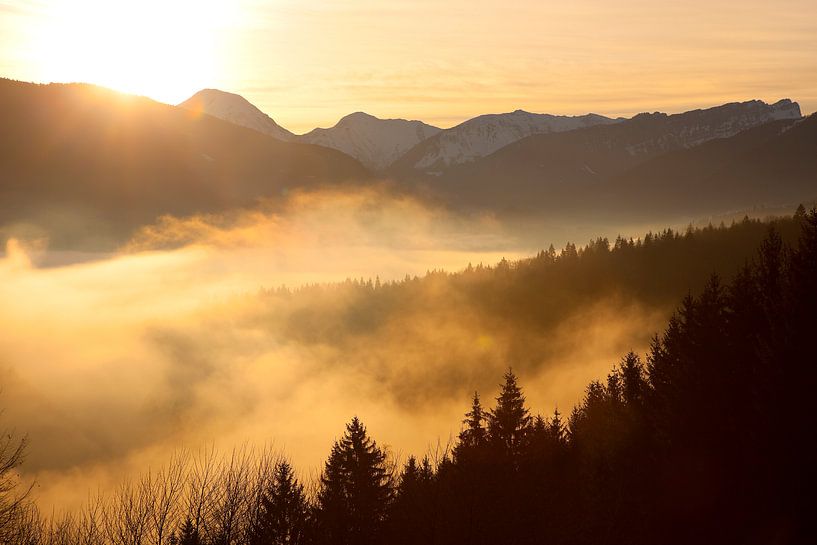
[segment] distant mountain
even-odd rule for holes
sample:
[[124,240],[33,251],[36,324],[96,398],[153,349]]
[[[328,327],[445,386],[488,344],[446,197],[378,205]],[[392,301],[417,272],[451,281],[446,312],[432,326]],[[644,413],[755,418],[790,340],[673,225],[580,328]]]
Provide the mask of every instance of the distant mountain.
[[650,215],[663,218],[669,213],[705,214],[745,209],[757,206],[771,207],[817,200],[817,114],[801,120],[785,119],[771,122],[742,132],[730,138],[712,140],[700,146],[664,154],[637,166],[611,180],[600,194],[600,200],[616,207],[621,215]]
[[590,126],[612,124],[619,121],[594,114],[573,117],[531,113],[519,110],[510,113],[482,115],[445,130],[419,144],[403,156],[394,166],[397,171],[408,172],[415,171],[432,175],[438,175],[447,168],[479,159],[521,139],[536,134],[545,134],[562,132]]
[[258,198],[279,196],[290,188],[349,182],[364,183],[371,178],[367,170],[357,161],[340,152],[318,146],[283,142],[270,136],[209,116],[197,116],[183,109],[85,84],[61,84],[39,85],[0,79],[0,237],[24,228],[51,238],[52,246],[97,249],[121,243],[135,229],[165,214],[181,215],[220,211],[253,204]]
[[482,159],[450,168],[439,177],[428,182],[429,187],[453,200],[481,205],[537,208],[545,204],[552,206],[569,201],[582,193],[584,187],[599,188],[633,168],[663,154],[697,146],[712,140],[732,137],[746,130],[774,121],[793,121],[801,118],[799,105],[787,99],[770,105],[760,101],[727,104],[722,106],[672,115],[660,113],[640,114],[628,120],[558,133],[533,135],[513,143]]
[[178,105],[186,109],[207,114],[232,123],[259,131],[285,141],[297,141],[335,149],[353,157],[372,170],[382,171],[418,143],[440,132],[439,128],[421,122],[398,119],[381,119],[362,112],[358,112],[345,116],[332,128],[317,128],[303,135],[298,136],[281,127],[270,117],[240,95],[213,89],[204,89]]
[[410,121],[401,119],[381,119],[362,112],[357,112],[344,117],[331,129],[318,128],[298,137],[298,141],[319,145],[339,150],[357,159],[366,166],[375,171],[382,171],[415,145],[440,132],[439,128],[414,120]]
[[256,130],[284,141],[294,140],[294,134],[280,126],[270,117],[240,95],[215,89],[205,89],[198,92],[178,106],[196,112],[201,112],[238,125]]

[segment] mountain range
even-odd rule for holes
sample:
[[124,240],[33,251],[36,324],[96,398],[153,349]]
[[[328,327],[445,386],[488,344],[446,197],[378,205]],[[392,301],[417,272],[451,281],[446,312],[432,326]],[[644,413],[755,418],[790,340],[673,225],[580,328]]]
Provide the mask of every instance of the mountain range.
[[[697,191],[733,193],[736,205],[742,188],[723,189],[727,174],[724,162],[736,154],[757,151],[752,146],[763,147],[802,117],[798,104],[786,98],[771,105],[756,99],[670,115],[658,112],[639,114],[630,119],[607,117],[592,113],[578,116],[540,114],[517,110],[509,113],[481,115],[444,130],[417,121],[382,119],[360,112],[343,117],[333,128],[316,129],[299,136],[285,130],[239,95],[205,89],[179,105],[258,130],[279,139],[314,144],[339,150],[356,159],[373,172],[456,207],[488,207],[494,210],[581,210],[606,213],[605,206],[626,194],[632,197],[616,207],[634,213],[626,203],[643,203],[647,195],[654,195],[651,210],[674,208],[678,213],[693,214],[713,208],[715,198],[686,198],[675,194],[672,207],[661,200],[661,195],[682,192],[693,182],[685,177],[709,178],[717,174],[724,183],[703,184]],[[798,190],[780,194],[817,196],[798,185]],[[751,193],[766,203],[771,196],[755,188]],[[731,140],[745,131],[769,124],[768,128]],[[713,140],[718,144],[687,153]],[[730,151],[709,156],[713,149]],[[755,205],[759,202],[743,199],[742,204]],[[736,164],[729,172],[740,170]],[[593,204],[602,195],[603,201]]]
[[179,104],[180,108],[209,115],[271,136],[283,141],[313,144],[338,150],[356,159],[369,169],[376,172],[383,170],[420,142],[440,132],[439,128],[421,122],[398,119],[380,119],[363,112],[358,112],[347,115],[331,128],[317,128],[303,135],[297,135],[280,126],[270,117],[240,95],[215,89],[203,89]]
[[111,249],[122,243],[137,229],[162,217],[226,211],[252,205],[260,199],[278,199],[292,188],[365,185],[388,179],[392,187],[461,211],[480,210],[507,217],[547,217],[555,221],[621,220],[666,222],[769,205],[788,205],[817,198],[817,116],[802,118],[798,104],[787,99],[771,104],[755,100],[676,114],[644,113],[628,119],[613,119],[594,114],[573,117],[517,112],[483,115],[445,130],[417,121],[382,119],[360,112],[346,116],[333,127],[296,136],[239,95],[204,89],[177,107],[84,84],[32,84],[0,78],[0,238],[22,233],[47,236],[53,247]]
[[[634,184],[635,175],[627,174],[640,165],[669,153],[698,147],[708,142],[729,140],[750,129],[772,123],[783,129],[802,119],[799,106],[790,100],[785,99],[771,105],[756,100],[671,115],[660,113],[644,113],[616,123],[597,125],[561,133],[539,134],[518,140],[479,160],[457,165],[432,178],[410,169],[394,172],[395,176],[423,184],[447,198],[483,206],[539,209],[559,209],[569,205],[573,208],[588,207],[596,195],[605,194],[600,188],[609,188],[612,180],[630,176],[629,188],[653,192],[669,176],[677,176],[677,167],[661,162],[666,171],[653,167],[651,177],[638,176],[643,189]],[[687,161],[696,165],[700,158],[696,153],[686,154]],[[697,198],[702,205],[706,202],[706,196],[698,194]],[[597,205],[603,208],[610,200],[605,200]],[[748,141],[737,149],[746,149]],[[678,187],[686,187],[680,181]]]
[[614,123],[618,121],[594,114],[573,117],[531,113],[520,110],[508,113],[482,115],[445,130],[415,120],[393,119],[381,119],[363,112],[358,112],[345,116],[332,128],[317,128],[303,135],[296,135],[278,125],[275,121],[241,96],[214,89],[204,89],[178,105],[183,108],[213,116],[269,135],[282,140],[314,144],[339,150],[355,158],[374,172],[383,172],[397,163],[435,175],[447,167],[481,158],[513,142],[530,135],[565,131],[601,124]]
[[414,170],[431,175],[437,176],[450,167],[475,161],[526,137],[539,134],[559,133],[592,126],[613,124],[621,120],[593,114],[572,117],[530,113],[522,110],[517,110],[510,113],[481,115],[444,131],[416,146],[393,166],[395,171],[406,170]]

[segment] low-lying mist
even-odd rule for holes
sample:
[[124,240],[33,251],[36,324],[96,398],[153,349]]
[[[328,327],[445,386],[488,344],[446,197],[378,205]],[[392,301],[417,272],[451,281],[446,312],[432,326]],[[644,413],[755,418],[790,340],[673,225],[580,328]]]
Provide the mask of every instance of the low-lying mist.
[[[60,256],[49,255],[46,244],[10,241],[0,264],[0,379],[4,424],[31,439],[24,475],[36,479],[41,508],[74,508],[97,488],[105,490],[129,473],[162,464],[176,448],[248,443],[272,445],[292,457],[298,469],[314,475],[346,420],[359,414],[375,438],[397,454],[424,453],[437,439],[444,444],[459,431],[458,425],[475,389],[492,398],[504,369],[511,365],[520,376],[532,408],[567,412],[581,397],[588,381],[604,375],[627,350],[644,351],[650,336],[661,329],[673,306],[609,289],[602,296],[565,305],[555,299],[545,321],[525,320],[530,309],[519,305],[519,319],[510,319],[500,288],[494,301],[475,303],[467,275],[454,282],[448,274],[434,273],[423,279],[403,279],[438,269],[460,271],[473,264],[513,260],[537,251],[490,216],[456,217],[408,198],[373,191],[293,193],[285,206],[217,216],[165,219],[139,232],[121,252],[86,262],[60,266]],[[499,264],[513,270],[513,261]]]

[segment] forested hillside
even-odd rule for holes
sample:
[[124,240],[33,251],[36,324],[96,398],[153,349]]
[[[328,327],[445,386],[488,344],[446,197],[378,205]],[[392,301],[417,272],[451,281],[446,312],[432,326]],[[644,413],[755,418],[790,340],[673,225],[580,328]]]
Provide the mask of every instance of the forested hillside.
[[515,262],[503,261],[494,266],[475,265],[455,274],[435,270],[421,277],[381,283],[376,279],[349,280],[345,283],[309,286],[295,290],[284,288],[264,292],[243,317],[244,328],[265,330],[270,336],[315,349],[334,351],[326,365],[342,368],[355,368],[380,381],[402,404],[416,403],[426,396],[456,395],[462,381],[473,381],[482,387],[494,383],[495,377],[510,361],[523,375],[573,362],[571,353],[589,342],[604,343],[611,356],[623,349],[645,347],[684,295],[700,292],[713,272],[730,279],[748,261],[772,225],[787,242],[797,239],[797,222],[790,218],[765,222],[747,219],[729,226],[650,233],[639,239],[595,240],[580,248],[571,243],[558,252],[552,247],[531,258]]

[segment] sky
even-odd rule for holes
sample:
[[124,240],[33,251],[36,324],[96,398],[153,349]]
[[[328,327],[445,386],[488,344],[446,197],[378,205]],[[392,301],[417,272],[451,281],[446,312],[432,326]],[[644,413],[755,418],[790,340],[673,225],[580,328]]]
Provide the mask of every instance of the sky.
[[366,0],[63,0],[0,1],[0,76],[35,82],[86,81],[176,104],[202,88],[210,87],[240,93],[288,129],[301,134],[317,126],[331,126],[348,113],[362,110],[377,116],[418,119],[446,128],[478,114],[523,109],[541,113],[628,115],[644,111],[674,112],[739,100],[792,98],[800,103],[804,113],[817,111],[817,3],[812,0],[695,0],[673,1],[637,0],[514,1],[480,0],[397,0],[389,2]]

